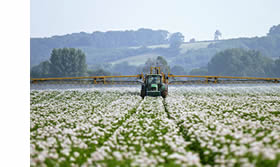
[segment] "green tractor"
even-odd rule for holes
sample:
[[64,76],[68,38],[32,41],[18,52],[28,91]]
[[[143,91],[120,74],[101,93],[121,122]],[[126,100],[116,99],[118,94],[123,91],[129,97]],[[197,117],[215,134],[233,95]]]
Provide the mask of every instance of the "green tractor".
[[[141,97],[143,98],[146,96],[151,96],[155,97],[157,96],[161,96],[165,99],[168,94],[168,86],[165,82],[164,73],[160,74],[160,68],[158,67],[151,67],[151,71],[150,74],[146,74],[144,80],[144,81],[142,84],[141,93]],[[154,75],[153,73],[153,69],[155,69],[156,73]]]

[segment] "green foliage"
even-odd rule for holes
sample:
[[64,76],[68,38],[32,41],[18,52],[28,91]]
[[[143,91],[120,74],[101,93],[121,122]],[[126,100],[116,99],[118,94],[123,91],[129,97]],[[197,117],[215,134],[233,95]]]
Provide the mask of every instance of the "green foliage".
[[181,43],[185,42],[184,41],[184,36],[179,32],[175,33],[173,33],[170,38],[169,40],[170,46],[170,48],[176,48],[180,47]]
[[50,76],[50,67],[51,65],[49,61],[44,61],[42,62],[38,65],[32,68],[31,71],[31,77],[33,78],[46,77]]
[[232,48],[241,48],[246,49],[257,50],[261,52],[264,56],[275,58],[278,58],[280,53],[280,35],[278,35],[272,34],[274,35],[269,35],[264,37],[246,38],[239,38],[235,39],[225,40],[210,44],[208,47],[209,48],[214,48],[219,51]]
[[186,71],[190,71],[195,68],[199,68],[202,67],[207,66],[208,63],[215,54],[218,51],[214,48],[204,48],[200,49],[194,50],[193,49],[186,52],[187,53],[182,53],[172,59],[172,65],[174,64],[183,66]]
[[203,69],[199,68],[201,69],[194,69],[189,72],[190,75],[203,75],[201,76],[206,75],[208,74],[208,70],[207,69]]
[[183,67],[181,66],[177,65],[171,68],[171,73],[175,75],[184,75],[185,73],[185,71]]
[[270,36],[276,36],[280,37],[280,23],[279,25],[275,26],[277,25],[271,27],[268,34]]
[[222,35],[222,33],[218,30],[216,30],[214,34],[214,40],[219,40],[219,39]]
[[260,52],[258,51],[250,50],[246,50],[237,48],[235,49],[228,49],[224,51],[217,53],[211,60],[208,65],[208,71],[210,75],[219,75],[240,76],[254,76],[263,77],[272,75],[267,72],[269,67],[272,66],[273,62],[272,60],[266,57],[262,56]]
[[122,63],[115,64],[112,69],[113,72],[118,73],[122,75],[134,75],[138,73],[137,70],[137,66],[129,65],[128,62],[120,62]]
[[50,60],[51,64],[50,69],[50,73],[54,76],[81,76],[86,75],[87,70],[86,57],[84,53],[79,49],[69,48],[65,48],[61,49],[53,49]]
[[53,49],[50,60],[49,61],[45,61],[36,66],[31,69],[31,77],[35,78],[42,77],[59,77],[78,76],[82,76],[86,75],[87,70],[86,57],[84,53],[79,49],[69,48],[64,48],[62,49]]
[[275,76],[280,77],[280,57],[276,60],[275,61],[275,65],[274,63],[273,71],[275,75]]
[[195,38],[192,38],[188,41],[191,43],[192,43],[196,42]]
[[[41,76],[46,77],[50,74],[43,72],[46,68],[40,63],[49,59],[52,52],[53,48],[60,48],[69,47],[81,49],[87,56],[87,62],[88,66],[94,66],[97,64],[113,63],[114,64],[110,69],[105,68],[112,73],[125,74],[132,74],[142,72],[142,67],[131,66],[131,58],[137,57],[136,61],[140,59],[144,61],[148,58],[146,57],[142,59],[141,56],[152,55],[164,57],[168,62],[170,66],[178,65],[183,67],[186,72],[203,67],[207,66],[212,57],[219,52],[227,49],[236,48],[240,48],[253,50],[257,50],[264,56],[273,58],[275,61],[280,55],[280,37],[279,33],[280,25],[270,27],[269,33],[265,37],[246,38],[242,38],[205,42],[185,43],[181,45],[184,40],[184,36],[180,33],[171,34],[167,31],[162,30],[140,29],[136,31],[115,31],[101,32],[85,33],[83,32],[60,36],[54,36],[50,38],[31,38],[30,42],[31,46],[31,67],[35,67],[31,71],[31,76]],[[275,62],[263,68],[266,74],[271,74],[271,76],[280,76],[279,67],[276,60]],[[204,47],[209,46],[206,48],[197,48],[192,46],[207,43]],[[155,47],[150,45],[167,45],[162,47]],[[190,48],[186,49],[182,47],[185,45]],[[129,64],[123,63],[127,60]],[[171,47],[167,47],[169,43]],[[140,64],[132,64],[136,66]],[[126,68],[129,70],[124,70]]]
[[146,29],[142,28],[135,31],[132,30],[128,31],[115,31],[101,32],[97,31],[92,33],[88,33],[82,32],[59,36],[55,36],[48,38],[30,38],[31,52],[31,66],[38,64],[43,61],[48,59],[51,52],[53,48],[62,48],[66,47],[71,48],[93,48],[97,49],[104,48],[108,49],[109,48],[118,48],[136,46],[143,46],[163,44],[168,44],[168,36],[169,32],[164,30],[158,30]]
[[94,70],[88,70],[88,75],[91,76],[108,76],[113,75],[108,71],[105,70],[101,68],[100,69]]
[[127,58],[134,56],[143,54],[147,53],[152,52],[152,49],[151,49],[144,47],[133,49],[135,48],[94,48],[87,47],[83,48],[80,48],[86,53],[87,57],[87,61],[88,65],[100,64],[105,63],[112,62]]
[[150,71],[150,67],[160,67],[161,71],[162,72],[166,74],[170,71],[170,68],[167,62],[162,56],[159,56],[155,59],[151,59],[149,58],[146,62],[142,70],[142,72],[147,73],[151,72]]
[[178,47],[171,47],[167,48],[157,48],[151,51],[158,54],[166,58],[171,58],[176,57],[180,55],[180,48]]

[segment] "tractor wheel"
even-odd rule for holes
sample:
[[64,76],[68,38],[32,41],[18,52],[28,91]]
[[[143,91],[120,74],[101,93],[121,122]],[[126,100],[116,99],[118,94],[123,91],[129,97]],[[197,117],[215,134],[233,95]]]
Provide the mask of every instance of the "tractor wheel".
[[166,98],[168,94],[168,87],[166,86],[165,90],[161,92],[161,96],[164,98]]
[[169,91],[166,90],[162,91],[161,96],[164,98],[166,98],[168,94],[168,92]]
[[140,95],[144,100],[145,95],[146,97],[145,91],[145,87],[142,87],[141,90]]

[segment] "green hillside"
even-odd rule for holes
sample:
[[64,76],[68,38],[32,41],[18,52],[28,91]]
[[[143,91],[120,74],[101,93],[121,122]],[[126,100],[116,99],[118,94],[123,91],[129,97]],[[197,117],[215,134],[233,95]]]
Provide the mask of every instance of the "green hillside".
[[152,53],[149,53],[145,54],[141,54],[125,58],[115,61],[109,62],[110,63],[113,65],[121,63],[126,62],[130,65],[138,66],[141,65],[145,64],[145,63],[149,58],[154,59],[159,56],[161,55],[153,53]]
[[[134,65],[136,66],[145,64],[146,60],[150,58],[152,59],[157,57],[158,56],[162,56],[162,54],[160,53],[158,53],[154,50],[159,48],[167,50],[169,47],[168,43],[163,45],[154,45],[148,46],[146,47],[151,49],[153,50],[149,50],[147,53],[141,54],[136,54],[132,56],[128,57],[121,58],[115,61],[109,61],[107,62],[112,64],[112,65],[120,63],[126,62],[130,65]],[[208,45],[216,42],[198,42],[194,43],[182,43],[178,50],[180,54],[176,55],[175,57],[167,55],[164,56],[168,62],[170,64],[174,64],[175,66],[174,60],[175,62],[176,58],[181,57],[181,54],[184,54],[191,50],[193,51],[204,48],[207,48]],[[139,48],[141,47],[132,47],[135,49]]]
[[209,44],[214,44],[215,42],[213,41],[211,42],[202,42],[186,43],[182,44],[180,47],[181,51],[180,49],[180,53],[183,53],[181,54],[185,53],[190,50],[195,50],[205,48],[207,48]]
[[271,28],[266,36],[250,38],[240,38],[223,40],[211,41],[183,42],[181,34],[177,40],[181,44],[177,45],[172,45],[172,34],[164,30],[160,30],[140,29],[136,31],[115,31],[87,33],[80,33],[70,34],[63,36],[56,36],[49,38],[32,38],[30,43],[31,51],[30,59],[31,63],[31,67],[38,65],[41,62],[49,59],[52,49],[57,48],[80,48],[86,55],[86,62],[89,67],[96,67],[96,65],[110,64],[114,65],[126,62],[134,67],[144,64],[147,59],[161,56],[166,59],[170,66],[180,65],[188,72],[194,68],[199,68],[207,66],[212,57],[217,53],[226,49],[235,48],[240,48],[259,51],[263,55],[276,60],[280,55],[280,31],[279,33],[280,25]]

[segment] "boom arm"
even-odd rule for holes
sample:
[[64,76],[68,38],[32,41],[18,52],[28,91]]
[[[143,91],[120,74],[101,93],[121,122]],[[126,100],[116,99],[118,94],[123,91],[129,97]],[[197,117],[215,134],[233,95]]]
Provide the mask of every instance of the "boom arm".
[[[162,82],[166,84],[204,84],[202,83],[207,84],[212,83],[216,84],[221,83],[280,83],[280,78],[272,78],[250,77],[244,77],[222,76],[205,76],[183,75],[177,75],[169,74],[165,75],[165,74],[160,72],[160,67],[150,67],[150,74],[161,74],[162,78]],[[135,75],[131,75],[109,76],[97,76],[77,77],[73,77],[51,78],[33,78],[31,79],[31,83],[54,81],[93,81],[93,84],[110,84],[108,83],[114,84],[116,83],[121,84],[125,84],[129,82],[133,84],[140,84],[144,82],[145,80],[143,73],[141,74]],[[134,80],[119,80],[115,81],[114,78],[137,78]],[[174,78],[188,78],[185,80],[177,80]]]
[[[181,83],[185,82],[186,83],[190,82],[189,83],[197,81],[203,82],[207,84],[210,83],[215,83],[213,84],[222,83],[231,83],[238,82],[242,83],[251,82],[265,82],[276,83],[280,83],[280,78],[270,78],[252,77],[241,77],[223,76],[203,76],[185,75],[178,75],[168,74],[168,78],[169,80],[173,78],[173,82],[172,80],[168,83],[171,84],[177,82]],[[177,81],[174,79],[179,77],[182,78],[188,78],[188,80],[182,81],[184,80],[178,81]],[[202,80],[197,79],[200,78],[204,78],[204,81]]]
[[[144,81],[144,77],[143,74],[139,74],[137,75],[133,75],[115,76],[96,76],[78,77],[66,77],[48,78],[33,78],[31,79],[31,83],[35,83],[47,81],[81,81],[93,81],[94,85],[95,84],[101,83],[98,81],[100,81],[104,84],[115,82],[117,82],[112,79],[117,78],[134,78],[139,79]],[[118,83],[126,82],[128,81],[125,81],[119,80]],[[133,80],[132,82],[138,82],[137,80]]]

